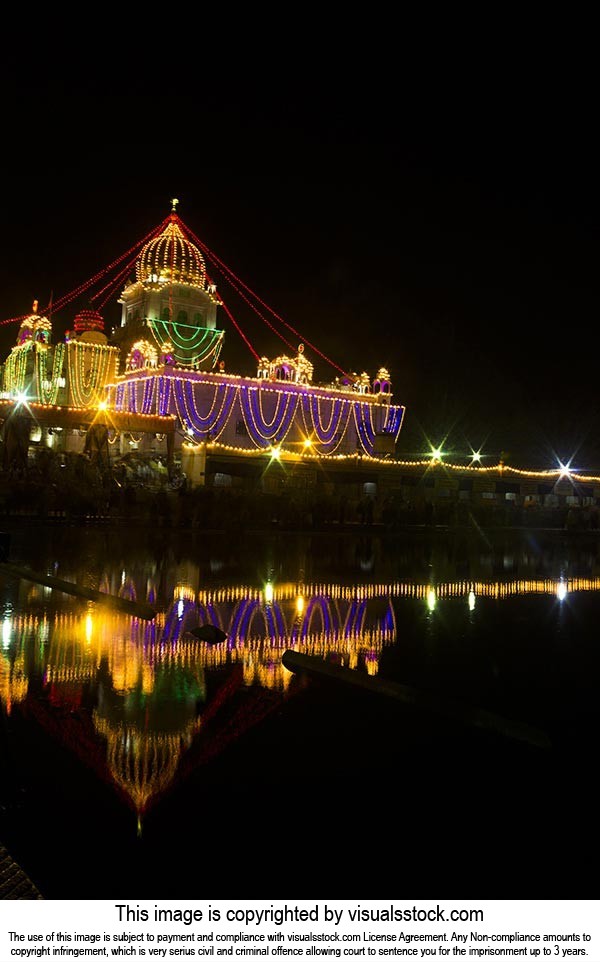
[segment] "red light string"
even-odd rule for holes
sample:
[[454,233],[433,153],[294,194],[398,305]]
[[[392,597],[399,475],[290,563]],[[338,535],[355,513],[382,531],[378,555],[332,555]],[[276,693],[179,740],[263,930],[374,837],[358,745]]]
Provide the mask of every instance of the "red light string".
[[92,277],[69,293],[65,295],[52,305],[53,312],[55,313],[67,304],[72,302],[79,295],[92,287],[131,254],[136,253],[142,245],[157,235],[164,225],[165,220],[144,237],[133,246]]
[[221,303],[227,315],[253,355],[257,362],[260,362],[260,356],[255,350],[250,342],[237,323],[222,297],[220,297]]
[[[232,277],[262,306],[288,329],[304,342],[323,359],[342,374],[348,376],[346,371],[345,371],[331,359],[323,353],[305,337],[289,324],[266,303],[215,254],[210,249],[206,244],[202,241],[178,218],[180,226],[184,231],[200,248],[214,265],[224,270]],[[231,285],[231,279],[226,278]],[[257,314],[258,314],[257,308],[253,308]]]
[[126,277],[135,263],[138,255],[137,252],[134,256],[120,272],[99,291],[90,298],[92,302],[96,300],[103,293],[108,290],[107,295],[99,302],[97,306],[99,310],[105,307],[107,303],[113,295],[115,291]]
[[276,328],[268,319],[263,316],[243,292],[243,291],[234,284],[231,279],[225,276],[219,266],[215,265],[219,271],[219,272],[236,292],[250,307],[258,316],[283,342],[291,351],[295,351],[295,346],[290,343]]
[[[46,314],[50,309],[54,315],[81,294],[93,286],[133,253],[135,258],[140,247],[159,233],[164,227],[168,220],[166,217],[161,223],[129,249],[82,284],[56,301],[49,303],[44,309],[42,313]],[[0,326],[24,320],[29,314],[19,316],[0,321]]]
[[10,318],[0,321],[0,326],[8,325],[9,324],[18,322],[22,322],[26,317],[31,316],[28,314],[24,314],[22,315]]

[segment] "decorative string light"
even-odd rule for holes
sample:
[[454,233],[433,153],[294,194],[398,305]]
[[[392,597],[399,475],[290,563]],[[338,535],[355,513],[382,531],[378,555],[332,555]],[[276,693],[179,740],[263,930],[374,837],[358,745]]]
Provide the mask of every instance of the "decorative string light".
[[206,284],[206,269],[204,259],[200,250],[185,237],[180,226],[181,222],[177,214],[170,214],[163,231],[148,242],[141,253],[136,266],[136,277],[139,282],[150,285],[161,285],[177,282],[204,289]]
[[356,426],[357,436],[363,450],[367,455],[373,452],[375,436],[375,430],[373,426],[371,406],[367,403],[359,402],[354,402],[353,407],[354,421]]
[[[339,447],[345,434],[351,411],[349,400],[344,398],[328,399],[330,407],[329,423],[325,424],[322,416],[321,407],[323,400],[319,395],[304,393],[301,397],[301,403],[303,419],[307,433],[314,433],[321,444],[327,448],[328,453],[332,453]],[[332,447],[335,440],[338,442]]]
[[70,341],[66,346],[69,386],[76,405],[83,407],[96,406],[104,394],[104,389],[111,360],[116,364],[118,348],[106,345],[100,345],[76,341]]
[[[190,325],[155,318],[148,320],[148,325],[157,344],[161,347],[165,341],[171,341],[173,346],[173,357],[181,365],[195,367],[205,363],[213,355],[217,355],[221,348],[225,332],[221,330]],[[183,332],[185,328],[191,333],[186,337]]]
[[203,437],[210,434],[214,441],[221,435],[230,417],[238,391],[238,386],[229,384],[215,385],[212,402],[208,413],[203,416],[199,413],[194,395],[192,382],[180,379],[174,382],[177,413],[184,424],[197,436]]
[[[256,388],[243,385],[240,388],[240,398],[243,417],[250,434],[258,444],[262,442],[283,441],[289,432],[296,410],[298,399],[297,394],[279,392],[275,397],[275,409],[270,420],[265,417],[263,406],[263,398],[266,392]],[[271,395],[275,392],[267,392]]]
[[62,385],[63,377],[63,369],[66,347],[64,343],[58,343],[54,349],[52,367],[50,375],[48,375],[47,367],[48,351],[39,352],[37,359],[37,392],[39,400],[43,403],[52,405],[56,404],[59,389]]
[[[317,348],[305,337],[296,330],[281,317],[253,291],[222,261],[182,222],[180,222],[182,227],[185,231],[195,242],[209,259],[217,268],[223,276],[232,277],[263,307],[277,320],[279,321],[301,340],[305,342],[324,360],[342,374],[346,375],[346,372]],[[251,349],[256,359],[259,362],[259,357],[251,347]],[[246,338],[244,337],[245,342],[250,346]]]

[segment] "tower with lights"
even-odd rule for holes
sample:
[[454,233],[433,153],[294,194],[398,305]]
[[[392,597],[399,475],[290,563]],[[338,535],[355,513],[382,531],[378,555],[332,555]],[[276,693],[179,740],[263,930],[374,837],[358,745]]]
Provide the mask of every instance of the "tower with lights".
[[173,199],[171,214],[163,230],[143,247],[135,266],[135,278],[125,286],[120,298],[122,307],[121,326],[113,336],[113,340],[129,348],[122,359],[127,369],[135,369],[155,360],[194,370],[209,370],[215,366],[222,348],[224,332],[217,329],[217,308],[221,303],[217,295],[216,286],[207,276],[205,260],[199,248],[184,234],[176,208],[178,201]]

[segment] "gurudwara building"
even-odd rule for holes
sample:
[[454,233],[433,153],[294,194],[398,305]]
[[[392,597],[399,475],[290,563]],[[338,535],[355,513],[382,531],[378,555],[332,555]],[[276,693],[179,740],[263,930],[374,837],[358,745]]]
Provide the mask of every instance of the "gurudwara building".
[[274,460],[307,465],[313,462],[356,462],[358,458],[388,458],[394,454],[405,408],[392,402],[390,374],[383,366],[374,376],[341,373],[328,382],[316,382],[311,351],[298,338],[293,350],[270,357],[258,354],[242,332],[257,365],[252,377],[227,372],[222,357],[226,332],[218,320],[224,314],[239,327],[207,273],[204,247],[177,215],[174,202],[172,212],[138,250],[130,275],[120,284],[121,323],[108,335],[100,310],[93,306],[79,311],[64,338],[53,344],[50,312],[40,313],[36,301],[30,314],[21,318],[15,344],[2,367],[0,415],[4,420],[4,462],[14,442],[11,422],[20,423],[21,458],[24,438],[31,445],[44,445],[58,450],[81,452],[112,444],[111,453],[123,455],[130,451],[179,459],[191,485],[203,484],[216,474],[244,474],[244,468]]

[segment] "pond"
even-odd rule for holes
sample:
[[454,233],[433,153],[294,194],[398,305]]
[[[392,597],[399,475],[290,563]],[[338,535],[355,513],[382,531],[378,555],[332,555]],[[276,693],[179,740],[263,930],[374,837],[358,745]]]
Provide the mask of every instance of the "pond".
[[[147,620],[0,571],[3,622],[0,661],[1,762],[0,839],[47,899],[182,898],[240,896],[262,881],[268,894],[285,895],[291,885],[331,886],[336,898],[349,897],[367,882],[370,897],[380,897],[392,874],[395,885],[456,884],[457,878],[512,886],[511,895],[530,894],[532,884],[575,893],[596,845],[593,779],[595,766],[600,602],[600,536],[595,532],[406,530],[391,537],[345,534],[174,532],[152,527],[80,527],[13,523],[10,528],[10,562],[79,586],[151,605],[157,616]],[[287,670],[281,656],[291,650],[310,657],[310,672]],[[201,641],[193,630],[208,623],[223,629],[224,641]]]

